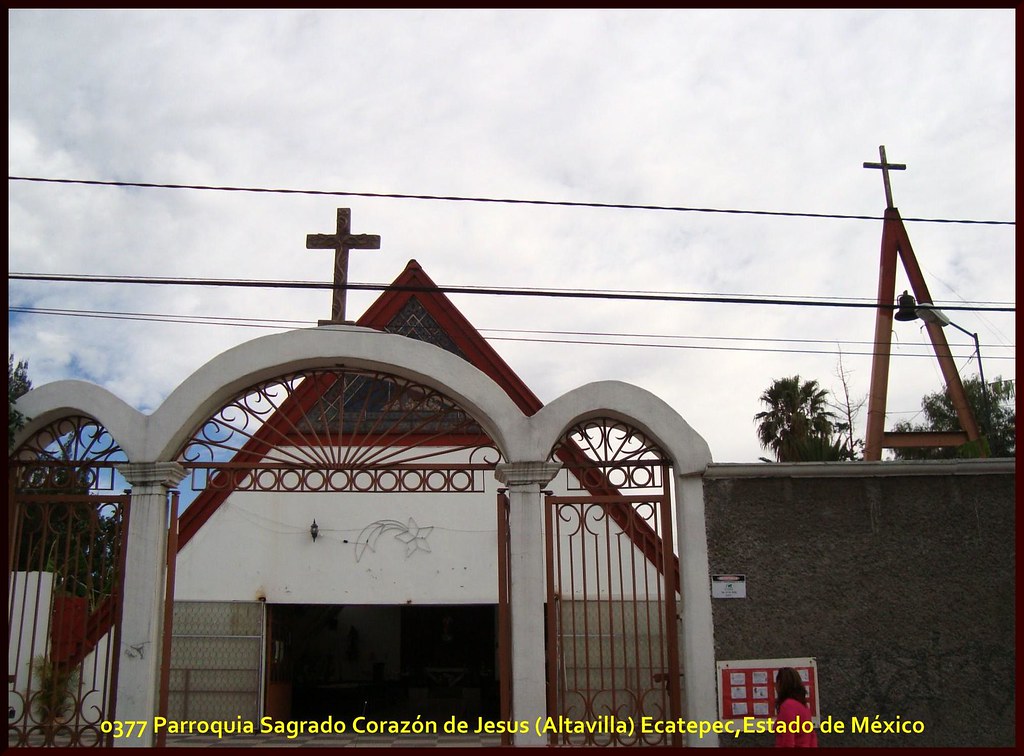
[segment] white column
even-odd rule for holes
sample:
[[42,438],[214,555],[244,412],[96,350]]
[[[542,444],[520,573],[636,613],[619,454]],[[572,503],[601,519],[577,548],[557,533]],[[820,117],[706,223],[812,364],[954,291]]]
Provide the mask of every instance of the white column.
[[497,479],[508,488],[509,507],[510,567],[510,591],[512,686],[511,718],[516,721],[528,721],[530,729],[528,734],[515,733],[513,740],[515,746],[546,746],[546,739],[535,731],[536,718],[547,716],[546,697],[544,607],[546,599],[545,561],[543,527],[544,517],[542,488],[552,479],[561,467],[559,463],[525,462],[499,465],[496,470]]
[[[680,477],[677,480],[677,541],[680,560],[680,593],[682,598],[683,638],[682,656],[687,707],[685,718],[690,721],[714,721],[718,720],[716,676],[716,664],[710,591],[710,579],[702,477]],[[719,747],[718,734],[710,733],[701,738],[698,734],[688,734],[688,745],[692,747]]]
[[126,464],[117,469],[132,486],[125,566],[116,713],[117,720],[139,720],[148,722],[142,737],[121,738],[114,741],[116,747],[151,747],[153,743],[153,719],[157,710],[159,677],[161,660],[167,541],[169,517],[168,489],[177,485],[187,472],[175,462]]

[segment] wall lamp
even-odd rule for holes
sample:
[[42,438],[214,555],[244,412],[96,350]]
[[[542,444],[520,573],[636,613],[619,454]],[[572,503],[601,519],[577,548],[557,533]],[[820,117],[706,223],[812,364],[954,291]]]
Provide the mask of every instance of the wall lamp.
[[989,430],[991,430],[991,409],[989,395],[983,372],[978,334],[970,332],[953,322],[939,309],[928,303],[916,304],[914,296],[905,291],[897,300],[898,309],[894,315],[895,319],[901,321],[912,321],[920,317],[923,321],[943,327],[950,325],[972,338],[975,345],[979,372],[985,404],[986,418]]
[[319,534],[319,527],[314,518],[314,519],[309,529],[310,534],[314,544]]

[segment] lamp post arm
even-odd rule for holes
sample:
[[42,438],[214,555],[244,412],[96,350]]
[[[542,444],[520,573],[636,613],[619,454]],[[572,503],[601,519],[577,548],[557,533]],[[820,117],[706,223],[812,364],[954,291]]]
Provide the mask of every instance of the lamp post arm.
[[987,384],[985,380],[980,353],[980,346],[978,334],[971,332],[951,321],[950,320],[949,324],[972,338],[975,345],[982,390],[985,404],[986,420],[986,433],[992,433],[991,420],[991,406]]
[[977,348],[978,342],[978,335],[975,333],[973,333],[951,321],[948,324],[952,326],[967,335],[973,338]]

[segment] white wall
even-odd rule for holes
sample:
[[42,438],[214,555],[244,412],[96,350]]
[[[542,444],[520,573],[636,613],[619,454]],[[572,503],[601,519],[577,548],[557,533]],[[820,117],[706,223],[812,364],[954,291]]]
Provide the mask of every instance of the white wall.
[[[178,555],[175,596],[177,600],[255,600],[265,596],[268,603],[379,604],[422,604],[497,603],[496,521],[496,495],[493,490],[483,494],[233,493]],[[314,544],[309,530],[314,517],[321,530]],[[361,536],[373,548],[356,548]],[[401,538],[410,539],[414,534],[420,537],[409,546]],[[407,530],[412,519],[419,532]]]
[[[373,604],[497,604],[497,481],[490,479],[483,493],[382,494],[370,493],[276,493],[240,492],[232,493],[178,555],[175,600],[199,601],[254,600],[265,598],[270,603]],[[591,525],[599,534],[599,544],[589,539],[586,555],[591,594],[645,597],[656,592],[657,571],[610,520]],[[577,582],[574,592],[567,584],[571,558],[577,575],[582,574],[579,541],[571,552],[565,545],[561,552],[566,583],[561,592],[583,595],[583,584]],[[620,555],[625,592],[619,584],[619,568],[612,562],[613,581],[608,585],[604,527],[610,528],[611,540],[622,544],[614,553]],[[566,494],[564,471],[549,486],[555,494]],[[315,544],[308,531],[314,518],[320,528]],[[407,546],[407,542],[414,534],[423,537]],[[369,538],[372,549],[357,545]],[[419,530],[408,530],[410,518]]]
[[9,577],[9,624],[12,634],[9,643],[9,655],[8,672],[16,675],[14,692],[9,690],[9,707],[15,707],[16,717],[20,717],[28,695],[27,689],[32,659],[36,656],[46,654],[49,642],[49,630],[54,573],[33,571],[29,572],[12,572]]

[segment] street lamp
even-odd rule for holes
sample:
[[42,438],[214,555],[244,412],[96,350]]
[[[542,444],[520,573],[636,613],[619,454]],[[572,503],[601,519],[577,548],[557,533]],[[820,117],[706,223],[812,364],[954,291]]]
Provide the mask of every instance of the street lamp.
[[989,395],[983,372],[978,334],[970,332],[953,322],[939,309],[928,303],[915,304],[915,298],[906,291],[897,299],[898,308],[894,316],[895,320],[906,321],[911,321],[920,317],[923,321],[943,327],[950,325],[969,336],[973,339],[975,346],[980,378],[985,405],[986,419],[986,428],[991,433],[991,408]]

